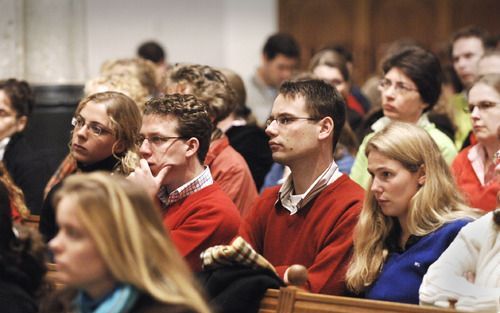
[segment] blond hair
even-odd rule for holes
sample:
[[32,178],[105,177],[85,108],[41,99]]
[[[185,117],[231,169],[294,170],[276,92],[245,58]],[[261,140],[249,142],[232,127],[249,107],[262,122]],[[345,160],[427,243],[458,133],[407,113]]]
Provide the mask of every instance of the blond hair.
[[[425,182],[411,199],[408,208],[407,226],[410,234],[420,236],[426,235],[436,230],[446,223],[460,218],[469,217],[473,218],[477,216],[475,212],[464,204],[463,200],[455,184],[450,170],[443,158],[436,144],[426,131],[414,125],[400,122],[393,122],[384,129],[376,134],[368,141],[366,151],[367,156],[373,151],[377,151],[385,156],[401,163],[409,172],[416,172],[423,167],[425,174]],[[354,253],[346,277],[346,282],[349,289],[357,293],[361,292],[375,281],[382,268],[388,252],[387,242],[398,222],[392,217],[384,215],[371,190],[367,190],[363,207],[354,231]]]
[[155,64],[148,60],[141,58],[126,58],[124,59],[114,59],[105,61],[102,65],[99,73],[104,76],[118,74],[136,77],[140,82],[143,87],[147,89],[149,96],[157,96],[157,87],[161,83],[157,81]]
[[145,191],[122,177],[102,172],[95,172],[88,174],[76,174],[69,177],[63,182],[61,189],[57,191],[53,201],[56,207],[63,197],[73,197],[77,209],[77,216],[94,241],[96,247],[112,275],[117,281],[130,284],[161,302],[176,305],[187,306],[198,312],[210,312],[195,286],[195,282],[187,266],[166,233],[159,211]]

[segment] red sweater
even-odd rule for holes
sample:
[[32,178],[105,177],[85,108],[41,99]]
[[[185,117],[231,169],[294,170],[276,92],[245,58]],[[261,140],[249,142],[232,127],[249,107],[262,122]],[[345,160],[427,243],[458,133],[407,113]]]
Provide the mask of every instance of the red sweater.
[[456,182],[458,186],[467,200],[470,206],[481,209],[485,211],[493,211],[496,207],[496,196],[500,189],[500,183],[496,182],[492,182],[486,186],[482,186],[474,171],[470,161],[468,158],[468,154],[472,146],[469,146],[458,154],[452,165],[452,171],[455,177]]
[[181,200],[169,206],[163,216],[163,222],[166,228],[169,232],[172,240],[193,271],[197,272],[201,271],[201,266],[200,253],[211,246],[229,244],[236,235],[241,221],[237,208],[224,192],[220,188],[216,183],[200,190]]
[[209,150],[205,159],[205,165],[209,166],[214,181],[218,183],[222,189],[236,205],[240,212],[241,216],[245,216],[248,211],[252,206],[258,197],[257,189],[249,168],[245,160],[234,148],[230,146],[228,138],[224,136],[212,142],[209,147]]
[[279,186],[266,189],[241,226],[239,231],[240,235],[252,245],[256,251],[262,255],[274,265],[280,277],[283,277],[284,273],[288,267],[294,264],[300,264],[306,266],[308,270],[308,280],[305,287],[312,292],[339,295],[343,294],[345,290],[345,274],[352,252],[353,244],[352,233],[360,211],[364,194],[364,190],[347,176],[343,175],[327,187],[314,199],[292,216],[280,203],[274,206],[278,196]]

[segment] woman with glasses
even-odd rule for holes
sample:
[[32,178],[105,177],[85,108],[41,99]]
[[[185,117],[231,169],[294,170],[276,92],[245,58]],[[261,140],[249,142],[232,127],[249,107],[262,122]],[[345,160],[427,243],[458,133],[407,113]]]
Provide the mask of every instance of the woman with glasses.
[[491,74],[482,77],[473,85],[468,94],[469,107],[473,128],[473,132],[477,140],[477,144],[466,148],[458,154],[452,165],[452,170],[455,176],[457,184],[462,191],[471,206],[479,208],[486,211],[491,211],[495,209],[496,201],[496,196],[500,189],[500,182],[494,179],[495,165],[500,157],[500,139],[497,134],[497,131],[500,126],[500,74]]
[[55,278],[66,287],[46,300],[41,306],[40,312],[125,313],[142,312],[203,313],[210,312],[197,289],[187,266],[179,254],[166,233],[162,224],[160,213],[147,193],[131,182],[121,177],[101,172],[72,175],[65,180],[53,198],[57,211],[57,221],[60,230],[55,238],[50,241],[49,246],[54,255],[57,271]]
[[349,289],[358,295],[370,299],[419,304],[419,288],[423,277],[430,265],[435,262],[454,239],[460,229],[476,216],[474,212],[464,204],[461,196],[455,184],[450,170],[434,141],[423,128],[407,123],[393,122],[374,135],[367,142],[365,152],[368,160],[369,186],[354,234],[354,253],[346,275],[346,282]]
[[350,175],[352,179],[365,188],[368,188],[369,175],[367,171],[367,159],[365,153],[366,142],[376,133],[381,130],[392,121],[397,121],[415,124],[427,131],[438,146],[441,154],[449,165],[457,154],[453,141],[428,120],[426,112],[430,111],[436,103],[441,93],[441,69],[439,61],[435,55],[417,46],[408,46],[400,49],[389,56],[382,64],[384,76],[379,85],[382,98],[382,107],[384,116],[375,122],[370,128],[374,131],[365,137],[359,149]]
[[[21,81],[14,79],[0,80],[0,160],[4,163],[6,168],[16,185],[23,191],[27,206],[31,212],[37,214],[43,199],[43,189],[51,173],[47,170],[49,167],[46,161],[32,146],[25,137],[24,133],[34,107],[34,93],[26,81]],[[24,212],[12,212],[17,216],[26,217],[30,214],[29,210]]]
[[60,187],[61,181],[67,176],[77,172],[91,172],[99,170],[110,171],[126,175],[133,171],[138,160],[136,143],[142,120],[141,113],[133,100],[119,92],[104,92],[91,95],[83,99],[77,107],[72,123],[74,127],[70,144],[70,152],[48,183],[45,190],[46,196],[41,210],[40,225],[40,231],[47,241],[53,238],[57,232],[54,208],[52,204],[53,193]]

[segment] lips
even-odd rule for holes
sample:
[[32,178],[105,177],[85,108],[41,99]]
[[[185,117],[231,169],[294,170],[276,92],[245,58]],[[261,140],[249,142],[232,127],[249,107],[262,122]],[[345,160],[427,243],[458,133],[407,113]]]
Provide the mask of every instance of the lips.
[[75,143],[73,143],[72,146],[73,150],[78,152],[82,152],[87,150],[86,148],[82,146]]
[[281,145],[275,142],[271,141],[268,142],[270,143],[268,143],[271,150],[274,151],[280,148],[281,146]]

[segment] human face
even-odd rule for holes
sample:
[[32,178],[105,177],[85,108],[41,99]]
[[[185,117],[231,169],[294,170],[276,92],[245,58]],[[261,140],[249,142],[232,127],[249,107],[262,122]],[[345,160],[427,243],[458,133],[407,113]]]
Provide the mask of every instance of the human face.
[[[266,127],[266,134],[270,137],[269,144],[272,151],[272,157],[277,162],[292,167],[296,162],[305,161],[319,148],[318,139],[320,128],[317,121],[304,119],[311,117],[306,108],[305,98],[301,96],[291,97],[284,97],[281,93],[274,102],[270,117],[270,120],[274,120]],[[278,125],[276,119],[281,117],[290,117],[290,122],[285,125]],[[303,119],[293,119],[298,117]]]
[[325,81],[336,88],[345,99],[347,99],[349,92],[349,84],[345,80],[338,68],[327,66],[329,65],[319,65],[314,69],[313,73],[320,79]]
[[410,201],[417,191],[419,187],[423,182],[424,176],[422,176],[420,171],[412,172],[405,168],[402,163],[396,160],[389,158],[375,149],[368,154],[368,170],[372,178],[370,189],[378,203],[384,215],[397,218],[404,227],[406,224],[406,218],[408,211]]
[[[168,187],[180,184],[176,181],[182,181],[187,163],[187,146],[182,138],[178,138],[178,122],[177,118],[171,115],[162,116],[153,114],[143,116],[143,121],[140,133],[140,136],[149,139],[144,140],[140,146],[140,156],[147,161],[153,175],[156,176],[163,168],[168,167],[169,169],[162,183]],[[154,140],[149,140],[155,137],[162,137],[166,139],[155,143]]]
[[269,59],[263,56],[264,68],[263,77],[266,83],[271,86],[277,88],[281,85],[282,82],[291,78],[298,64],[298,60],[295,58],[291,58],[286,56],[282,54],[277,54],[274,59]]
[[16,111],[12,107],[10,100],[4,90],[0,90],[0,140],[11,136],[17,132],[24,130],[25,122],[26,118],[18,117]]
[[416,123],[422,114],[427,105],[423,102],[415,84],[406,74],[397,67],[393,67],[388,71],[384,77],[384,81],[388,83],[391,86],[379,87],[382,99],[382,107],[384,115],[392,120],[411,123]]
[[478,141],[484,144],[498,143],[497,134],[497,130],[500,125],[500,94],[492,87],[483,83],[477,83],[470,89],[468,99],[470,108],[474,108],[471,111],[471,118],[473,126],[473,131]]
[[57,271],[57,280],[63,284],[85,290],[92,297],[97,298],[113,288],[114,280],[99,251],[93,238],[78,218],[78,212],[84,208],[79,207],[78,202],[74,195],[65,195],[61,200],[57,206],[56,215],[57,223],[59,227],[59,231],[56,237],[49,242],[49,247],[54,255]]
[[465,37],[457,40],[453,43],[452,52],[452,59],[454,68],[460,80],[465,87],[470,87],[477,77],[477,65],[479,60],[484,53],[484,48],[481,40],[476,37]]
[[[72,134],[71,153],[76,160],[85,164],[92,164],[104,160],[113,154],[113,146],[118,141],[113,133],[111,129],[111,122],[106,111],[105,103],[97,103],[90,100],[84,107],[77,116],[85,121],[85,125],[81,127],[75,127]],[[93,125],[99,127],[104,130],[100,135],[96,135],[88,125]]]

